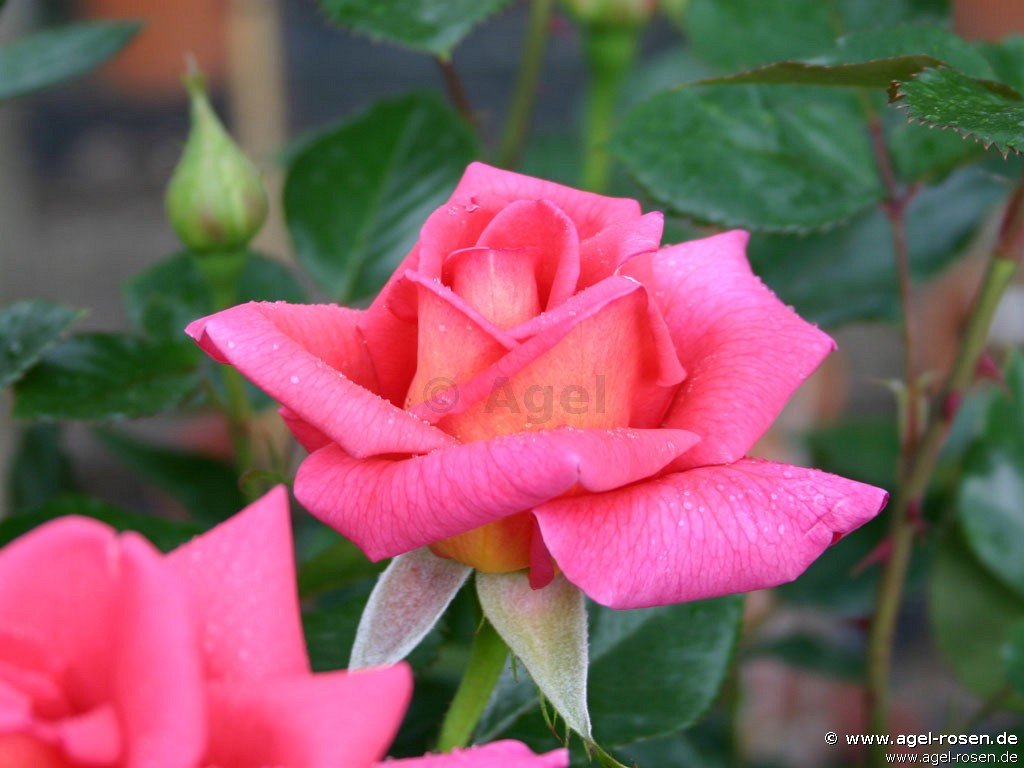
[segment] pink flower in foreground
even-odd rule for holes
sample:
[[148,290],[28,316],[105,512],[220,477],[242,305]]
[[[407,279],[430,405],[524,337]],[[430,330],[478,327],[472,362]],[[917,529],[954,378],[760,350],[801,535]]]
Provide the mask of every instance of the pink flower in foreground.
[[818,471],[744,458],[796,389],[834,347],[832,339],[785,306],[752,274],[745,256],[746,233],[737,231],[660,249],[661,214],[643,214],[634,200],[606,198],[474,163],[448,202],[427,218],[417,245],[366,312],[331,305],[245,304],[192,323],[187,331],[218,361],[230,363],[281,403],[283,417],[310,454],[299,469],[295,493],[307,508],[378,560],[425,546],[487,572],[530,570],[535,587],[549,581],[556,567],[595,600],[617,608],[665,604],[772,586],[796,578],[831,542],[875,516],[888,498],[885,491]]
[[[411,675],[404,665],[365,671],[311,674],[299,619],[286,491],[279,487],[231,520],[165,557],[135,533],[120,536],[107,526],[85,518],[62,518],[39,528],[0,550],[0,765],[4,768],[206,768],[342,768],[368,768],[377,764],[391,743],[411,695]],[[505,742],[457,755],[407,761],[422,768],[562,768],[568,764],[563,752],[537,758],[516,742]]]

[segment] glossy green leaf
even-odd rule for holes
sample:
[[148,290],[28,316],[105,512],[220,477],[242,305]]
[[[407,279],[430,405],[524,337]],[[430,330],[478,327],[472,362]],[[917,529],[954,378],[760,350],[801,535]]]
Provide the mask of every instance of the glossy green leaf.
[[836,27],[829,4],[818,0],[691,0],[684,17],[685,27],[696,55],[722,70],[734,70],[786,59],[803,58],[827,53],[834,44]]
[[54,85],[84,74],[101,64],[124,48],[140,29],[139,24],[132,22],[89,22],[43,31],[0,47],[0,102]]
[[[210,293],[196,260],[205,257],[185,252],[173,255],[140,273],[125,285],[123,290],[128,317],[134,327],[155,339],[166,340],[184,340],[184,328],[191,321],[213,312],[214,308]],[[249,253],[238,281],[237,301],[284,301],[299,303],[307,300],[307,295],[285,264],[257,253]]]
[[743,84],[808,85],[814,86],[886,88],[895,80],[900,82],[927,68],[941,65],[942,61],[922,54],[878,59],[859,63],[832,63],[824,64],[796,61],[783,61],[738,73],[699,81],[693,85]]
[[602,743],[622,744],[679,730],[695,723],[713,703],[726,677],[737,638],[743,603],[741,597],[728,597],[667,607],[628,611],[618,611],[594,607],[591,611],[590,709],[596,735]]
[[428,215],[444,201],[477,151],[475,141],[462,120],[442,103],[435,94],[417,94],[382,103],[311,142],[295,156],[289,168],[284,191],[285,212],[300,263],[333,298],[346,302],[376,293],[415,242],[421,225]]
[[321,6],[332,21],[366,35],[418,50],[445,56],[480,22],[509,4],[510,0],[394,0],[385,3],[378,0],[319,0]]
[[1024,92],[1024,36],[1012,35],[997,43],[976,43],[976,50],[986,59],[993,70],[996,79],[1010,86],[1019,92]]
[[[758,236],[751,241],[750,257],[755,270],[784,301],[792,305],[806,318],[827,327],[857,320],[899,320],[899,305],[889,222],[881,211],[873,211],[831,231],[811,236]],[[941,185],[922,189],[907,211],[908,240],[914,278],[921,281],[937,274],[959,256],[991,210],[1009,193],[1009,184],[974,168],[950,176]]]
[[716,224],[768,231],[803,231],[827,226],[851,218],[884,198],[860,108],[852,94],[823,90],[766,86],[717,86],[668,91],[633,109],[613,141],[613,151],[655,200],[677,213]]
[[994,146],[1005,154],[1009,151],[1020,152],[1024,146],[1024,97],[1008,86],[986,80],[974,79],[954,69],[941,68],[923,71],[911,80],[901,83],[891,91],[891,101],[906,109],[907,119],[954,131],[962,136],[979,142],[985,146]]
[[39,300],[16,302],[0,310],[0,387],[13,383],[23,375],[75,320],[81,317],[82,313],[62,306]]
[[211,523],[226,519],[241,510],[247,501],[239,489],[238,470],[228,462],[188,451],[149,444],[122,433],[109,430],[97,430],[96,435],[105,447],[137,475],[167,493],[197,518]]
[[104,333],[78,335],[54,347],[15,387],[14,417],[30,419],[84,419],[88,420],[132,418],[154,415],[177,406],[198,389],[199,379],[194,352],[190,345],[146,341],[132,336]]
[[141,534],[161,550],[168,551],[186,542],[203,532],[202,528],[192,523],[175,521],[125,510],[92,498],[72,493],[62,495],[24,514],[0,520],[0,546],[53,519],[73,515],[89,517],[100,521],[120,531],[133,531]]
[[7,492],[11,513],[17,514],[39,507],[60,494],[76,490],[77,486],[70,460],[64,451],[61,442],[63,431],[58,424],[31,424],[23,430],[16,445],[7,476]]

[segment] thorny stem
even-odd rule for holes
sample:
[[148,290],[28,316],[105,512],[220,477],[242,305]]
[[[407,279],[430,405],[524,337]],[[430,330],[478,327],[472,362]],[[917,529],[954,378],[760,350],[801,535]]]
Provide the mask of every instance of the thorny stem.
[[[891,555],[884,568],[879,585],[875,613],[870,630],[868,652],[867,703],[871,733],[882,735],[887,734],[888,690],[894,632],[910,558],[915,522],[941,450],[964,393],[973,381],[978,361],[983,352],[990,328],[1001,298],[1010,284],[1024,251],[1024,180],[1014,191],[1005,209],[999,237],[968,321],[954,365],[942,389],[937,408],[933,409],[927,429],[914,446],[895,500],[890,520]],[[885,745],[873,745],[870,757],[871,765],[885,765]]]
[[478,127],[477,120],[466,89],[463,82],[450,58],[438,55],[435,60],[441,72],[449,98],[459,113],[475,131]]
[[519,163],[528,133],[536,99],[538,86],[543,64],[554,0],[532,0],[525,44],[515,87],[504,132],[498,154],[498,164],[510,169]]

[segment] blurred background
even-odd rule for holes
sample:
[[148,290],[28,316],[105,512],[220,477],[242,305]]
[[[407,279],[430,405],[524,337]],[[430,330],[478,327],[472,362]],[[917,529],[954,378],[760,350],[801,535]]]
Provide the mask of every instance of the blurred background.
[[[32,30],[84,18],[134,18],[146,26],[123,54],[89,78],[0,106],[0,304],[34,296],[90,310],[80,329],[126,330],[120,287],[130,277],[180,247],[163,211],[163,194],[188,132],[188,103],[180,81],[187,55],[194,56],[207,76],[215,103],[232,133],[265,171],[272,198],[271,221],[256,246],[288,262],[293,251],[280,214],[281,158],[290,143],[388,97],[419,89],[443,89],[442,77],[433,58],[360,38],[329,24],[312,0],[9,0],[0,21],[0,42]],[[823,734],[840,721],[852,732],[861,715],[857,660],[871,584],[861,586],[861,602],[841,607],[842,623],[812,608],[823,599],[813,590],[860,567],[867,548],[794,589],[787,609],[766,611],[778,598],[756,594],[747,607],[753,624],[768,616],[767,639],[828,634],[832,656],[813,662],[820,649],[789,646],[756,656],[746,665],[741,738],[753,762],[816,766],[827,760]],[[803,463],[829,453],[838,465],[855,433],[828,430],[838,419],[888,430],[895,413],[895,400],[884,382],[900,377],[899,337],[890,327],[861,321],[834,330],[841,350],[804,389],[761,448],[763,454]],[[534,149],[523,168],[572,169],[585,76],[577,30],[566,18],[556,15],[534,123]],[[897,665],[895,732],[923,730],[969,709],[970,697],[954,684],[926,635],[923,597],[917,593],[906,610]],[[525,5],[517,3],[483,23],[457,50],[454,57],[485,133],[494,137],[504,116],[527,18]],[[102,449],[87,426],[74,425],[65,434],[65,446],[74,456],[78,484],[90,495],[117,504],[175,515],[174,506]],[[979,259],[964,258],[921,291],[920,327],[928,338],[921,367],[945,363],[980,274]],[[640,74],[628,97],[634,100],[670,83],[693,78],[672,58],[686,40],[679,29],[660,17],[645,33]],[[957,31],[971,39],[997,39],[1024,28],[1024,3],[972,0],[953,9]],[[194,418],[139,422],[133,430],[215,455],[228,447],[220,421]],[[1018,345],[1024,338],[1024,301],[1018,289],[1006,301],[994,331],[1001,346]],[[4,408],[0,418],[0,459],[6,467],[19,434]],[[984,227],[962,250],[985,252],[989,236]],[[817,442],[801,439],[809,430],[818,434]],[[324,298],[310,282],[310,296]],[[778,657],[802,657],[796,665]]]

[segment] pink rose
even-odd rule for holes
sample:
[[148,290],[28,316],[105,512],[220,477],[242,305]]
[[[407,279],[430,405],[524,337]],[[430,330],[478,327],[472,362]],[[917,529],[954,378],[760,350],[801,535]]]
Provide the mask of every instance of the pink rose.
[[[411,695],[411,675],[405,665],[358,672],[311,674],[299,619],[286,491],[279,487],[231,520],[165,557],[135,533],[119,536],[107,526],[86,518],[65,518],[46,524],[0,550],[0,766],[14,768],[199,768],[255,768],[271,765],[292,768],[371,768],[386,753]],[[536,757],[518,743],[506,742],[457,755],[408,761],[409,766],[465,768],[565,768],[565,753]]]
[[418,243],[369,309],[362,311],[329,305],[245,304],[192,323],[187,330],[217,361],[229,363],[283,404],[282,415],[310,454],[296,478],[296,495],[309,510],[358,544],[374,560],[425,547],[488,572],[530,569],[534,586],[545,585],[557,568],[596,601],[621,608],[678,602],[773,586],[797,577],[830,543],[877,515],[888,495],[879,489],[817,471],[745,458],[796,388],[834,347],[832,339],[785,307],[751,272],[745,256],[746,233],[736,231],[659,250],[663,221],[659,213],[643,215],[634,200],[607,198],[474,163],[447,203],[427,218]]

